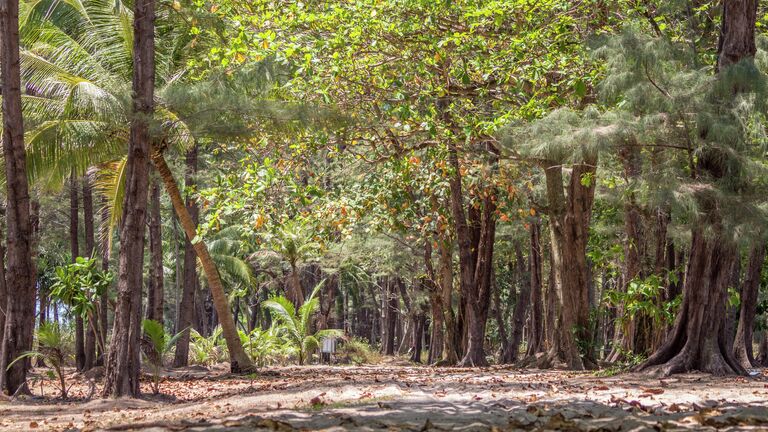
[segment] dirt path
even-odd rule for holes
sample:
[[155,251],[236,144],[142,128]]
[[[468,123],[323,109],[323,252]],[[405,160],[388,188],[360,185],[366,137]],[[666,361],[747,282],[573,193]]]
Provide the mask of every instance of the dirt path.
[[[627,430],[768,430],[768,381],[764,378],[717,378],[693,374],[662,380],[630,375],[602,378],[586,373],[520,370],[496,368],[477,370],[396,366],[374,367],[304,367],[270,368],[265,374],[248,378],[229,376],[220,368],[209,371],[187,370],[170,372],[160,387],[165,395],[141,400],[97,400],[62,403],[49,398],[0,402],[0,430],[182,430],[197,431],[220,430],[411,430],[415,431],[534,430],[622,431]],[[89,386],[82,382],[72,387],[72,396],[87,394]],[[44,386],[47,395],[54,390]]]

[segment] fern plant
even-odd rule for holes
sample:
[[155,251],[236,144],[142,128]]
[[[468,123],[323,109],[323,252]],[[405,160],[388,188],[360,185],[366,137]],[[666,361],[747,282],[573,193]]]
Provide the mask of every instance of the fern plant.
[[278,323],[280,332],[288,343],[297,349],[299,365],[303,365],[308,355],[319,347],[320,339],[331,337],[343,337],[343,332],[338,329],[331,329],[321,330],[313,334],[311,333],[312,319],[319,308],[320,304],[317,296],[324,284],[324,281],[317,285],[308,299],[296,311],[291,301],[283,296],[272,297],[264,303],[264,307],[271,312],[273,317]]

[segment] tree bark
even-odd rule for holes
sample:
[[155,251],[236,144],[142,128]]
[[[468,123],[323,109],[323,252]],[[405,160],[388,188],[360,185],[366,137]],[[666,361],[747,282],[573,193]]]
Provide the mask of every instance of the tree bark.
[[380,284],[383,288],[382,293],[382,328],[383,332],[382,337],[382,354],[391,356],[395,354],[395,343],[396,319],[399,308],[398,294],[394,288],[396,282],[389,276],[385,276],[380,279]]
[[[73,174],[70,178],[70,210],[69,229],[71,260],[73,264],[80,255],[79,246],[79,200],[77,180]],[[86,369],[86,360],[85,337],[84,331],[85,329],[83,317],[79,316],[75,316],[75,352],[76,366],[77,370],[82,371]]]
[[[746,375],[746,370],[737,362],[728,346],[730,337],[726,332],[726,319],[727,289],[737,254],[736,247],[727,235],[719,205],[710,194],[701,193],[696,198],[701,209],[701,216],[694,223],[688,264],[683,285],[683,301],[674,326],[663,345],[641,365],[637,370],[657,372],[666,375],[696,370],[720,375],[731,374]],[[757,0],[731,0],[723,4],[722,26],[718,48],[717,73],[723,73],[729,66],[754,57],[756,50],[754,37],[757,5]],[[726,175],[722,170],[724,153],[714,148],[705,148],[699,156],[697,168],[716,180]],[[734,87],[733,92],[739,93],[738,87]]]
[[[102,294],[100,299],[99,318],[101,344],[98,348],[99,352],[96,365],[103,366],[105,361],[106,353],[106,339],[109,327],[108,322],[109,286]],[[102,236],[101,264],[102,272],[109,272],[110,253],[111,254],[110,248],[111,242],[109,237],[111,234],[108,227],[109,215],[109,211],[106,204],[106,198],[103,199],[104,206],[102,210],[101,219],[102,229],[106,230]]]
[[694,229],[692,243],[683,291],[683,301],[674,326],[663,345],[637,369],[641,371],[648,371],[667,375],[694,370],[721,375],[745,372],[727,349],[724,313],[727,300],[727,287],[730,279],[736,249],[721,235],[708,237],[699,229]]
[[738,324],[736,334],[734,341],[733,352],[735,359],[743,368],[747,369],[757,366],[753,353],[753,330],[762,270],[766,255],[766,246],[764,242],[759,242],[751,248],[744,282],[742,286],[740,298],[741,298]]
[[164,302],[163,254],[162,245],[162,228],[160,202],[160,186],[156,180],[153,180],[151,188],[150,201],[149,228],[150,250],[150,292],[148,292],[147,319],[153,320],[163,324],[164,320],[163,314]]
[[547,363],[563,362],[570,369],[581,370],[592,367],[594,362],[588,349],[591,337],[589,330],[589,271],[586,256],[586,252],[595,186],[594,176],[596,169],[597,157],[594,155],[580,163],[574,165],[568,185],[568,195],[564,194],[562,165],[558,163],[546,164],[545,169],[548,206],[550,222],[551,249],[555,292],[557,293],[559,306],[558,316],[555,322],[555,332]]
[[456,332],[457,327],[456,322],[456,317],[453,307],[453,262],[451,250],[451,242],[443,233],[438,240],[439,262],[439,274],[438,278],[441,292],[441,297],[443,304],[443,316],[445,324],[445,331],[443,349],[443,357],[438,364],[442,365],[453,365],[457,364],[459,360],[458,349],[459,341]]
[[731,65],[738,63],[745,58],[753,58],[756,52],[755,33],[755,27],[757,12],[758,0],[728,0],[723,2],[721,31],[718,46],[717,72],[721,71]]
[[151,143],[150,122],[154,112],[155,54],[154,34],[155,0],[136,0],[134,4],[133,77],[133,99],[128,158],[126,164],[126,182],[120,233],[117,298],[114,329],[106,363],[105,382],[103,392],[103,397],[140,396],[140,332],[142,280],[149,180]]
[[[641,174],[641,164],[639,148],[633,141],[626,146],[622,147],[619,153],[622,160],[624,171],[624,176],[628,184],[628,191],[626,201],[624,205],[624,264],[620,291],[627,293],[631,282],[640,275],[641,267],[641,259],[644,249],[643,242],[641,210],[636,200],[636,195],[633,189]],[[627,354],[633,353],[639,348],[639,352],[644,352],[647,347],[636,347],[636,332],[643,317],[639,315],[629,315],[621,304],[617,306],[617,321],[612,350],[606,361],[613,362],[624,360]]]
[[531,333],[528,346],[527,356],[534,356],[538,353],[544,351],[545,328],[544,309],[542,287],[542,265],[541,260],[540,219],[536,218],[531,222],[530,229],[530,241],[529,264],[531,294],[530,305],[531,310],[530,319],[530,325]]
[[[85,235],[85,252],[89,258],[95,258],[96,250],[95,244],[94,223],[93,203],[92,188],[90,183],[90,179],[87,175],[83,177],[82,185],[84,233]],[[96,357],[97,335],[95,330],[97,325],[98,313],[94,319],[88,319],[93,322],[88,323],[85,336],[85,355],[84,370],[90,370],[96,363]]]
[[6,218],[7,240],[7,256],[6,289],[9,294],[6,312],[4,336],[0,350],[0,389],[6,389],[10,395],[28,391],[26,384],[26,362],[18,362],[8,367],[18,356],[32,348],[34,324],[36,270],[32,255],[33,234],[30,219],[30,205],[21,99],[19,44],[19,0],[1,0],[0,5],[0,66],[2,103],[3,133],[2,138],[5,169],[7,207]]
[[[184,332],[177,342],[173,365],[177,367],[188,366],[189,343],[190,339],[189,331],[193,322],[195,307],[195,296],[198,290],[197,265],[197,258],[192,244],[189,239],[185,237],[182,297],[179,303],[176,332]],[[185,185],[186,189],[193,189],[196,185],[196,176],[198,168],[198,145],[196,142],[193,147],[189,149],[186,155]],[[196,201],[187,195],[186,202],[187,211],[193,224],[197,227],[199,216],[199,209]]]
[[[213,299],[213,303],[218,320],[222,328],[222,334],[226,342],[230,359],[230,368],[233,373],[239,373],[253,370],[252,362],[245,351],[240,340],[229,306],[222,282],[214,262],[204,241],[199,239],[192,245],[202,265]],[[195,240],[197,227],[186,207],[172,173],[161,153],[157,151],[152,151],[152,160],[165,186],[166,192],[170,198],[174,209],[189,240]]]
[[[8,299],[6,286],[5,269],[5,251],[4,242],[0,239],[0,344],[2,343],[4,334],[6,314],[6,310],[8,305]],[[2,231],[0,228],[0,238],[2,238]],[[0,387],[0,392],[3,390]]]
[[515,243],[516,269],[520,289],[517,302],[516,302],[512,317],[513,326],[512,337],[510,343],[510,352],[504,356],[507,363],[514,363],[518,361],[519,350],[523,335],[523,331],[530,301],[531,282],[531,278],[528,272],[529,265],[526,262],[519,243]]

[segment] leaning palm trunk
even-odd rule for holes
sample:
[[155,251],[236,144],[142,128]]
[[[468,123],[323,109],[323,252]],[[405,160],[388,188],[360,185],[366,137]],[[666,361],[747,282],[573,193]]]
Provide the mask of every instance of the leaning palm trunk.
[[252,363],[245,351],[239,338],[233,318],[229,310],[229,305],[215,264],[211,257],[206,244],[201,240],[196,242],[192,239],[196,238],[196,227],[186,207],[174,178],[162,154],[157,149],[153,149],[151,158],[163,182],[167,193],[171,200],[174,209],[185,232],[202,264],[213,297],[213,301],[227,346],[229,352],[231,371],[235,373],[246,372],[253,369]]

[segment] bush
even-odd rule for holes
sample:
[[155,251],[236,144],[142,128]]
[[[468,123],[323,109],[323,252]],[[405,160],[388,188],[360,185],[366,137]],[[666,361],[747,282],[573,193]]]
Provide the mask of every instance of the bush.
[[381,363],[382,357],[378,350],[374,349],[366,340],[356,337],[351,337],[343,341],[338,350],[337,357],[342,361],[353,363],[357,365],[368,364],[372,364]]

